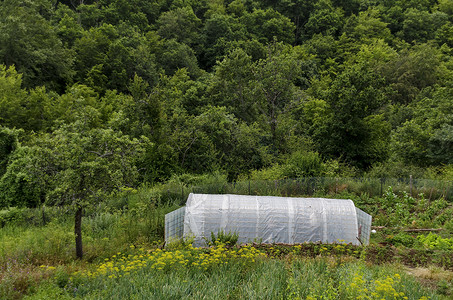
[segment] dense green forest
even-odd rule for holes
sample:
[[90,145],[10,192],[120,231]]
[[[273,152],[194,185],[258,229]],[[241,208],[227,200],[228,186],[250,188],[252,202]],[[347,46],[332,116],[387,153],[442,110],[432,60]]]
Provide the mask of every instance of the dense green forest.
[[2,0],[0,8],[0,206],[38,206],[45,202],[52,204],[78,203],[79,207],[112,192],[146,183],[162,182],[177,174],[203,174],[216,172],[227,175],[229,181],[252,177],[274,179],[308,176],[350,176],[397,177],[410,176],[451,179],[453,173],[453,0],[413,0],[409,1],[365,0],[254,1],[244,0],[154,0],[150,1],[124,0]]

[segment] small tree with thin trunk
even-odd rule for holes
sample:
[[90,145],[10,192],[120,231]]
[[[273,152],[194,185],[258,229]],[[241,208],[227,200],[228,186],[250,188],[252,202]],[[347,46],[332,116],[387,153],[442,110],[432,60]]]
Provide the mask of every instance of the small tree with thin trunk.
[[39,137],[34,146],[38,157],[36,165],[30,169],[44,177],[49,188],[46,197],[46,202],[55,205],[71,205],[75,212],[75,223],[74,227],[76,247],[76,257],[83,258],[82,237],[82,216],[84,208],[96,205],[106,197],[125,186],[130,186],[134,184],[138,174],[135,164],[136,160],[142,152],[142,142],[116,131],[109,129],[87,128],[81,120],[69,125],[64,125],[50,134],[45,134]]

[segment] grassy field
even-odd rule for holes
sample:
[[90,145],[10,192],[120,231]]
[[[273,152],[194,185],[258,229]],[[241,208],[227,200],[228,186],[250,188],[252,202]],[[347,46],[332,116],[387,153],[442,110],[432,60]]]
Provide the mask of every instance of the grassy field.
[[[162,247],[164,214],[178,207],[180,203],[164,197],[166,193],[144,188],[133,193],[113,198],[85,213],[83,226],[84,260],[75,260],[74,251],[73,213],[69,208],[12,209],[0,211],[0,299],[257,299],[451,299],[453,295],[453,247],[452,204],[444,199],[428,200],[421,195],[413,198],[404,193],[396,194],[389,188],[382,197],[371,197],[367,195],[339,194],[329,196],[353,199],[357,206],[373,215],[373,225],[380,226],[367,247],[338,244],[265,245],[261,244],[228,247],[220,241],[210,248],[193,249],[188,241]],[[431,233],[410,231],[420,228],[438,228]]]
[[185,249],[165,251],[158,249],[151,251],[141,250],[124,254],[120,253],[111,259],[97,265],[91,270],[68,274],[56,271],[55,279],[41,285],[35,294],[25,299],[44,299],[54,297],[62,298],[107,299],[439,299],[446,298],[439,295],[434,291],[424,287],[398,265],[376,266],[351,257],[339,257],[324,256],[313,258],[305,258],[297,255],[297,246],[292,247],[292,254],[281,258],[269,257],[265,251],[250,247],[227,249],[219,245],[209,249]]

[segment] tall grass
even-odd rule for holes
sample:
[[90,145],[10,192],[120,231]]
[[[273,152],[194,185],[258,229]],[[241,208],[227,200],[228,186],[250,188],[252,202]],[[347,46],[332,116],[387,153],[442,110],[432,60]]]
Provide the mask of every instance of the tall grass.
[[[149,198],[149,191],[142,190],[134,194],[118,196],[85,211],[82,226],[84,254],[84,260],[79,262],[75,261],[74,219],[70,209],[61,208],[15,209],[3,212],[3,216],[9,220],[0,229],[0,299],[19,299],[25,294],[34,291],[41,281],[48,277],[54,266],[64,265],[64,268],[86,268],[86,262],[96,262],[112,255],[118,251],[124,251],[132,245],[149,245],[162,242],[164,234],[164,218],[166,213],[178,207],[172,204],[161,204],[159,199]],[[42,265],[52,268],[43,270]]]
[[[403,273],[398,265],[370,266],[358,260],[344,261],[340,264],[335,260],[328,258],[305,258],[281,259],[263,258],[252,264],[245,264],[243,259],[229,260],[227,264],[220,264],[207,270],[185,267],[176,267],[164,270],[144,268],[137,272],[117,278],[109,278],[108,274],[94,278],[82,280],[66,289],[55,289],[55,286],[43,286],[37,294],[42,299],[47,290],[51,293],[57,293],[63,296],[73,296],[85,299],[429,299],[448,299],[424,287],[412,277]],[[26,299],[41,299],[30,297]]]

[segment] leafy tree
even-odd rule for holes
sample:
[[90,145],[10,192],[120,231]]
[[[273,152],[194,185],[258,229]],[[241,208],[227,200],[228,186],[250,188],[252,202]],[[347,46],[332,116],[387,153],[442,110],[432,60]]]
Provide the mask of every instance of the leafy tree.
[[447,0],[439,0],[438,3],[438,10],[449,15],[450,19],[453,15],[453,4],[451,1]]
[[98,92],[103,93],[108,89],[115,89],[126,93],[129,81],[137,74],[152,85],[156,84],[158,71],[155,61],[157,56],[152,53],[153,42],[148,40],[139,32],[135,29],[126,25],[119,26],[107,25],[105,24],[97,28],[93,28],[84,32],[82,37],[75,41],[74,49],[76,53],[76,59],[75,68],[77,72],[76,78],[81,82],[97,90]]
[[321,176],[323,172],[323,166],[322,159],[317,152],[306,152],[296,151],[288,158],[284,166],[284,170],[283,174],[288,178],[312,177],[317,176]]
[[230,180],[235,179],[241,173],[245,172],[250,169],[261,167],[262,160],[258,143],[261,134],[256,125],[248,126],[244,123],[241,124],[232,114],[228,113],[225,107],[209,107],[206,111],[195,118],[194,122],[197,132],[201,132],[203,136],[207,139],[207,143],[212,146],[216,164],[219,164],[219,168],[226,171]]
[[435,4],[436,0],[399,0],[395,1],[389,0],[381,0],[380,3],[385,6],[387,7],[398,6],[405,10],[412,8],[422,11],[429,11],[431,7]]
[[240,123],[234,116],[227,111],[225,107],[208,107],[203,113],[198,116],[187,116],[180,124],[176,124],[169,139],[171,146],[175,149],[178,156],[178,160],[181,170],[197,173],[203,173],[221,170],[226,172],[230,180],[234,180],[240,174],[252,168],[258,168],[262,166],[262,156],[259,141],[261,135],[261,131],[256,124],[249,126],[244,123]]
[[55,99],[50,113],[52,119],[69,124],[82,119],[85,125],[91,128],[102,126],[102,118],[100,110],[99,95],[92,89],[84,85],[76,84],[68,89],[66,93]]
[[50,115],[51,102],[44,88],[38,88],[28,91],[21,88],[22,82],[22,75],[18,74],[13,66],[6,68],[6,66],[0,64],[0,125],[6,126],[12,128],[21,128],[28,131],[32,130],[37,131],[45,129],[50,126],[52,121]]
[[20,108],[24,99],[26,98],[27,94],[26,90],[21,89],[22,81],[22,76],[16,72],[14,66],[7,68],[3,63],[0,67],[0,120],[2,125],[13,127],[17,126],[17,120],[15,120],[15,114],[19,113]]
[[451,22],[448,22],[436,30],[435,36],[436,40],[440,45],[445,44],[451,48],[452,46],[453,48],[453,26]]
[[[191,134],[193,128],[192,121],[193,117],[188,114],[185,105],[185,101],[198,83],[191,79],[186,69],[180,69],[172,76],[163,75],[156,86],[146,95],[143,88],[143,83],[133,82],[131,86],[131,91],[134,96],[133,103],[126,106],[125,112],[130,121],[138,120],[140,122],[135,122],[129,123],[119,120],[120,123],[124,123],[125,130],[133,130],[134,134],[141,132],[150,137],[154,144],[150,146],[147,146],[145,155],[140,163],[141,173],[144,179],[150,181],[161,181],[170,178],[174,173],[183,172],[184,164],[182,163],[185,151],[189,151],[193,144]],[[145,110],[143,112],[136,109],[138,108]]]
[[291,20],[273,9],[261,10],[262,9],[257,9],[250,13],[244,14],[240,19],[241,23],[245,25],[248,32],[252,34],[261,42],[266,44],[274,41],[274,37],[277,41],[281,41],[286,43],[293,44],[295,40],[294,31],[295,27]]
[[[113,130],[96,128],[92,129],[86,127],[83,121],[77,121],[68,125],[63,125],[51,133],[42,135],[35,140],[35,144],[23,150],[25,155],[18,154],[17,161],[19,165],[29,160],[34,162],[25,169],[16,173],[12,170],[16,162],[14,161],[2,181],[8,183],[8,178],[22,178],[19,176],[27,176],[28,184],[39,188],[39,180],[47,183],[45,193],[47,203],[57,205],[71,205],[75,211],[75,228],[76,254],[78,258],[82,258],[83,254],[81,229],[83,209],[100,201],[106,196],[117,191],[126,186],[134,186],[138,173],[134,163],[142,151],[142,146],[141,142]],[[13,184],[7,189],[15,191],[16,186]]]
[[57,23],[57,32],[58,36],[63,43],[64,46],[68,48],[73,47],[74,43],[76,39],[82,37],[83,27],[79,23],[77,13],[65,5],[58,5],[58,9],[55,11],[54,22]]
[[[370,166],[374,161],[385,159],[388,135],[389,127],[383,118],[376,115],[381,107],[386,103],[386,92],[383,85],[384,79],[364,66],[356,64],[350,66],[340,74],[330,83],[326,91],[322,84],[317,96],[327,101],[316,101],[311,109],[316,115],[316,121],[312,124],[320,127],[311,129],[317,150],[329,158],[341,158],[347,162],[362,168]],[[373,138],[382,138],[379,142],[373,140]],[[376,147],[383,144],[385,147]]]
[[226,8],[224,2],[224,0],[209,0],[211,1],[207,1],[206,6],[207,4],[207,10],[204,15],[207,18],[211,17],[213,15],[225,15],[226,13]]
[[406,104],[411,102],[418,94],[424,88],[435,84],[442,73],[440,66],[439,53],[437,49],[427,44],[421,44],[408,49],[402,50],[399,54],[391,60],[385,63],[380,67],[381,73],[386,79],[389,85],[395,92],[392,96],[394,102]]
[[399,34],[402,38],[408,42],[415,43],[415,42],[422,43],[426,42],[428,39],[432,39],[434,35],[435,30],[445,24],[448,20],[448,16],[444,13],[440,12],[436,12],[431,14],[426,11],[422,11],[415,9],[407,9],[404,14],[404,19],[402,23],[402,30]]
[[161,107],[160,99],[147,92],[148,88],[148,83],[146,82],[140,77],[136,75],[129,85],[129,90],[132,96],[132,100],[121,108],[125,113],[124,117],[129,120],[127,127],[123,129],[132,133],[134,137],[139,137],[143,135],[157,142],[160,138],[160,132],[162,124]]
[[387,23],[390,30],[392,34],[394,34],[401,31],[402,29],[402,23],[404,19],[404,11],[402,7],[398,5],[395,5],[392,3],[393,4],[385,7],[383,6],[379,6],[379,10],[381,11],[381,14],[383,22]]
[[217,60],[221,60],[230,49],[234,41],[247,40],[248,34],[245,25],[240,23],[238,19],[225,15],[214,14],[208,19],[206,21],[202,31],[203,47],[202,55],[200,56],[200,64],[206,68],[210,68],[215,64]]
[[16,130],[5,127],[0,127],[0,179],[6,171],[9,160],[10,155],[17,149],[19,145],[18,140],[19,135],[22,133],[20,130]]
[[83,28],[87,30],[91,28],[95,28],[101,24],[103,24],[104,16],[104,12],[100,7],[98,3],[85,4],[82,2],[81,4],[77,6],[76,10],[78,14],[78,19]]
[[343,13],[342,9],[333,6],[331,0],[319,0],[315,5],[315,7],[309,18],[307,22],[304,26],[304,34],[310,38],[313,34],[321,33],[329,35],[336,35],[339,31],[342,25]]
[[199,32],[201,25],[201,20],[197,18],[193,11],[191,7],[187,6],[188,7],[179,8],[166,12],[161,15],[157,21],[158,29],[158,34],[162,37],[166,39],[175,39],[179,43],[183,43],[188,45],[192,45],[198,41],[199,37]]
[[[0,189],[3,193],[0,193],[0,207],[38,207],[45,202],[45,195],[46,191],[49,187],[48,176],[36,169],[39,161],[39,157],[43,157],[46,155],[39,148],[26,146],[21,146],[15,142],[14,151],[9,153],[4,159],[6,169],[0,180]],[[5,150],[9,151],[13,149],[8,149],[11,145],[7,141],[3,141],[8,143]],[[6,132],[2,130],[4,134]]]
[[123,22],[129,25],[137,27],[145,32],[149,27],[149,21],[155,21],[156,15],[160,10],[160,6],[158,1],[119,0],[112,1],[106,1],[102,10],[104,11],[104,18],[106,23],[113,24],[117,25]]
[[241,0],[232,0],[227,6],[227,13],[236,17],[240,17],[246,13],[247,11],[247,9],[245,1]]
[[[99,70],[99,73],[102,77],[107,75],[103,73],[104,63],[106,60],[106,53],[108,50],[111,43],[119,37],[118,33],[115,27],[111,25],[105,25],[105,24],[97,28],[93,28],[83,33],[82,37],[75,41],[74,49],[76,54],[75,66],[74,67],[77,73],[76,77],[80,82],[84,82],[87,77],[87,73],[93,70]],[[101,82],[95,82],[98,84]]]
[[64,48],[58,37],[55,29],[51,26],[50,22],[40,15],[38,6],[33,2],[26,2],[19,0],[8,0],[0,2],[0,61],[8,66],[14,65],[18,71],[23,74],[24,83],[24,87],[29,88],[44,85],[51,89],[61,90],[66,84],[71,82],[73,74],[72,67],[72,58],[69,51]]
[[194,78],[201,76],[202,73],[198,65],[197,59],[193,50],[189,46],[185,44],[179,43],[173,39],[171,40],[164,40],[163,51],[158,54],[158,60],[161,66],[165,71],[166,75],[173,75],[179,69],[186,68],[191,76]]
[[453,149],[453,117],[452,113],[453,109],[453,96],[449,88],[437,88],[431,96],[425,97],[413,103],[409,106],[413,116],[393,132],[392,139],[392,145],[393,155],[395,159],[402,159],[405,163],[418,165],[424,167],[431,165],[436,165],[449,164],[453,163],[452,157]]
[[334,6],[342,8],[347,16],[351,15],[352,14],[358,14],[359,10],[368,7],[366,6],[371,4],[367,2],[369,1],[353,0],[332,0],[332,2]]
[[304,41],[305,37],[303,35],[303,29],[315,7],[317,0],[295,0],[291,1],[259,1],[264,4],[261,7],[266,8],[270,7],[284,15],[290,19],[295,26],[294,36],[296,44],[300,44]]
[[381,20],[379,10],[375,8],[370,8],[366,11],[360,12],[353,27],[351,31],[345,30],[347,35],[351,36],[355,41],[362,43],[368,43],[376,39],[382,39],[387,42],[391,42],[392,38],[390,30],[387,26],[388,25]]
[[257,113],[257,108],[252,99],[252,91],[251,81],[253,77],[252,68],[252,62],[251,58],[244,50],[237,48],[231,52],[223,61],[219,62],[215,69],[215,74],[211,81],[208,91],[212,103],[230,108],[237,118],[250,123],[256,121]]
[[268,57],[255,63],[252,69],[253,77],[252,86],[254,87],[252,96],[263,118],[264,123],[270,130],[273,146],[277,148],[280,142],[277,135],[279,122],[279,115],[291,109],[301,100],[301,96],[295,84],[301,73],[300,61],[295,59],[289,51],[285,53],[284,49],[279,49],[280,44],[271,44],[268,49]]
[[327,66],[327,60],[331,61],[336,58],[337,53],[338,49],[338,41],[334,39],[334,37],[330,35],[314,34],[311,39],[307,40],[305,44],[301,45],[311,54],[316,55],[317,60],[320,61],[321,66]]

